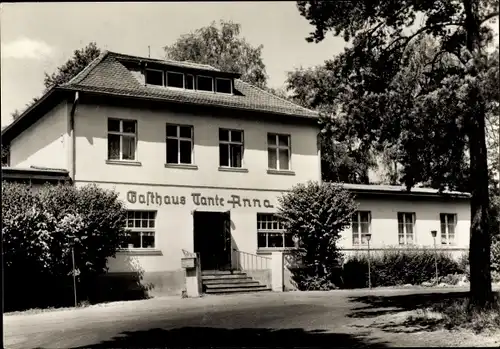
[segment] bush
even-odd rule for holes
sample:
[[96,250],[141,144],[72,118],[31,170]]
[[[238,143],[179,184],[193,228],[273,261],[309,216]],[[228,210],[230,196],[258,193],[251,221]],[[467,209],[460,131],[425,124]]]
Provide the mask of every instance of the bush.
[[[393,286],[409,284],[418,285],[435,279],[435,253],[431,250],[388,250],[381,253],[371,254],[371,282],[373,287],[380,286]],[[368,286],[368,259],[366,254],[355,255],[348,259],[343,268],[342,276],[344,288],[362,288]],[[449,254],[441,252],[438,255],[438,274],[442,276],[446,276],[450,274],[458,274],[462,272],[458,262],[453,259]]]
[[[123,203],[119,201],[116,193],[90,185],[79,188],[67,185],[45,186],[33,192],[28,185],[4,182],[2,186],[2,225],[4,260],[4,276],[6,283],[6,308],[31,306],[47,306],[54,302],[71,300],[73,296],[71,289],[72,283],[72,248],[74,252],[79,299],[83,300],[92,288],[92,284],[97,276],[107,271],[107,258],[113,257],[125,238],[125,224],[126,213]],[[32,292],[33,288],[43,284],[43,290]]]
[[286,230],[298,239],[298,249],[292,251],[291,257],[296,261],[291,269],[292,277],[299,290],[324,289],[332,289],[339,281],[342,256],[336,244],[341,232],[350,225],[351,217],[357,207],[351,194],[340,186],[332,183],[321,183],[309,182],[305,184],[300,184],[292,188],[290,192],[279,198],[279,205],[278,214],[283,222]]

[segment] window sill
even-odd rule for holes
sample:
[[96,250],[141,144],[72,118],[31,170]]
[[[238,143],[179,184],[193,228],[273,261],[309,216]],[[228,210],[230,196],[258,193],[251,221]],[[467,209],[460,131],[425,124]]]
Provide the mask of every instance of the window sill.
[[198,166],[193,164],[174,164],[168,163],[163,166],[166,168],[174,168],[181,169],[194,170],[198,170]]
[[294,250],[297,248],[291,247],[274,247],[270,248],[258,248],[257,250],[257,254],[270,254],[273,252],[289,252]]
[[137,161],[118,160],[106,160],[106,164],[114,165],[118,165],[135,166],[142,166],[142,163]]
[[123,248],[118,250],[118,253],[123,254],[137,256],[161,256],[163,255],[161,250],[153,249],[142,249],[138,248],[134,249]]
[[245,168],[229,167],[219,167],[218,170],[224,172],[231,172],[248,173],[249,171],[249,170]]
[[286,175],[295,176],[295,172],[290,170],[282,170],[268,169],[267,172],[268,174],[279,175]]

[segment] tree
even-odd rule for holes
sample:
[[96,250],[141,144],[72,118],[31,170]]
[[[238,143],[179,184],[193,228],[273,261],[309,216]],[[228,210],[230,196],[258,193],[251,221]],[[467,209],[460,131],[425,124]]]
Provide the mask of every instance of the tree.
[[45,73],[44,83],[46,91],[55,86],[60,85],[69,81],[100,55],[101,51],[95,42],[91,42],[85,47],[79,50],[75,50],[73,56],[65,63],[56,69],[58,70],[50,75]]
[[181,36],[172,45],[168,45],[164,47],[166,58],[179,61],[190,61],[202,64],[207,64],[224,71],[240,73],[242,80],[261,88],[265,88],[267,77],[264,64],[262,60],[262,45],[255,47],[251,46],[244,38],[239,38],[241,25],[230,21],[221,20],[219,29],[213,21],[210,26],[198,29],[193,32]]
[[306,69],[300,68],[288,73],[286,87],[290,94],[290,100],[304,107],[317,110],[323,113],[321,120],[322,130],[320,137],[322,179],[328,181],[347,183],[365,184],[369,183],[368,171],[376,166],[375,155],[372,149],[361,143],[359,139],[351,131],[352,127],[345,118],[337,116],[330,111],[335,109],[336,101],[336,96],[332,87],[338,82],[334,74],[332,62],[328,60],[324,65]]
[[[484,84],[488,56],[485,51],[492,38],[491,30],[487,25],[487,21],[498,16],[498,0],[466,0],[428,1],[406,0],[398,2],[377,0],[370,2],[332,2],[298,1],[298,11],[316,28],[307,39],[310,42],[321,42],[329,30],[353,44],[335,59],[336,72],[349,82],[336,91],[345,95],[341,113],[355,120],[356,132],[365,143],[393,141],[398,132],[405,151],[402,158],[404,183],[410,188],[419,182],[434,181],[442,189],[452,182],[453,175],[468,173],[471,204],[470,267],[471,277],[470,306],[484,308],[492,299],[490,260],[491,237],[488,231],[489,220],[488,169],[486,153],[485,126],[488,112],[498,106],[498,92],[486,91]],[[426,35],[431,36],[438,43],[425,73],[419,74],[422,78],[408,80],[416,83],[410,99],[401,92],[402,78],[394,80],[401,69],[409,61],[408,50],[415,41]],[[465,160],[469,161],[466,169],[462,168]],[[417,27],[410,33],[409,27]]]
[[278,214],[284,225],[287,233],[298,239],[298,249],[293,251],[294,261],[299,261],[300,267],[295,269],[294,279],[299,289],[324,288],[333,287],[336,281],[334,277],[339,275],[341,262],[341,253],[336,244],[342,231],[350,225],[352,215],[357,207],[352,194],[339,185],[326,182],[319,184],[315,182],[309,182],[305,184],[299,184],[293,187],[291,191],[279,198]]

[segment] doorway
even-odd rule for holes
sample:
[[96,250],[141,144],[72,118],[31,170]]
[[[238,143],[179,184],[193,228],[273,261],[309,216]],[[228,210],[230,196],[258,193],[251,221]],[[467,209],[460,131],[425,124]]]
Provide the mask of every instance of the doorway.
[[193,218],[194,246],[194,251],[200,254],[201,270],[231,270],[231,239],[230,216],[230,212],[207,212],[193,211]]

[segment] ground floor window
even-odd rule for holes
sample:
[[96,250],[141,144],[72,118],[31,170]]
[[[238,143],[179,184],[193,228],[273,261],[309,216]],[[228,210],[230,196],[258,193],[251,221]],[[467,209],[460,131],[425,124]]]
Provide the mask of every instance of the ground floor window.
[[415,239],[414,234],[416,217],[414,212],[408,213],[410,212],[398,212],[397,216],[398,218],[398,239],[400,245],[410,245],[415,243]]
[[284,227],[282,223],[276,215],[272,214],[262,213],[257,213],[257,223],[258,245],[258,249],[265,248],[273,248],[294,247],[295,245],[293,239],[292,234],[286,233]]
[[155,248],[155,229],[156,211],[127,211],[127,221],[126,226],[128,237],[127,241],[123,244],[122,248]]
[[443,213],[440,214],[441,230],[441,244],[446,245],[455,245],[455,230],[457,221],[456,214],[448,214]]

